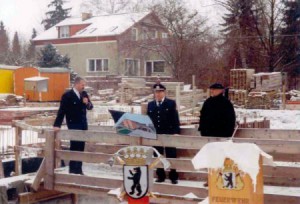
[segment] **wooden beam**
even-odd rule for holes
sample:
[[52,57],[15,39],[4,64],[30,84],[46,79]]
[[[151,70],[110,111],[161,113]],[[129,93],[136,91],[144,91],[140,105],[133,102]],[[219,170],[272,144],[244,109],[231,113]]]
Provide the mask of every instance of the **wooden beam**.
[[4,175],[4,171],[3,167],[2,158],[0,158],[0,179],[4,178],[5,176]]
[[61,192],[55,191],[44,190],[46,189],[35,192],[30,192],[20,193],[19,196],[19,204],[33,204],[39,202],[46,201],[51,199],[58,198],[66,196],[70,196],[70,193]]
[[[56,154],[57,158],[64,160],[76,160],[85,162],[90,163],[107,163],[107,161],[114,155],[112,154],[101,153],[87,152],[80,152],[72,151],[60,150],[56,150]],[[292,166],[278,165],[274,167],[265,165],[264,166],[264,171],[265,175],[274,176],[285,177],[283,176],[294,178],[299,178],[300,180],[299,167]],[[167,158],[171,164],[171,167],[174,168],[178,169],[180,171],[195,171],[194,167],[193,167],[191,162],[191,158]],[[158,167],[162,167],[160,164]]]
[[62,140],[70,140],[77,141],[94,142],[104,143],[123,144],[128,144],[133,145],[138,144],[140,138],[136,137],[135,137],[119,135],[117,133],[111,132],[99,132],[80,130],[60,130],[57,134],[57,139]]
[[299,140],[300,136],[300,130],[290,130],[274,129],[254,128],[247,128],[241,129],[239,128],[236,133],[235,136],[235,137],[240,138],[248,138],[267,139],[275,139],[294,140]]
[[46,170],[46,174],[44,179],[44,183],[45,189],[52,190],[54,190],[54,177],[55,159],[55,134],[53,130],[47,130],[46,133],[46,137],[45,154]]
[[[75,175],[61,174],[57,173],[55,179],[55,189],[59,191],[72,192],[78,194],[92,195],[95,196],[99,195],[99,192],[106,192],[112,189],[119,188],[122,184],[122,178],[114,178],[92,177]],[[201,182],[190,182],[194,184],[192,185],[187,182],[181,183],[180,182],[176,185],[171,185],[167,183],[154,183],[153,192],[158,192],[161,194],[166,194],[178,196],[183,196],[189,193],[194,193],[197,197],[202,198],[207,197],[208,193],[206,188],[202,187]],[[266,204],[281,204],[285,203],[294,204],[298,204],[300,200],[300,195],[279,195],[272,193],[266,192],[264,199]]]
[[[21,175],[22,173],[22,162],[21,151],[17,149],[14,150],[15,154],[15,174],[17,175]],[[15,128],[15,146],[21,146],[22,144],[22,128],[21,128],[17,126]]]
[[32,126],[32,125],[27,124],[23,121],[15,121],[17,120],[13,121],[13,127],[18,127],[22,129],[23,130],[30,130],[34,131],[38,133],[43,133],[44,130],[40,128]]
[[[123,182],[121,177],[113,177],[115,178],[107,177],[108,178],[102,177],[95,177],[64,174],[55,173],[55,186],[63,184],[73,184],[73,186],[77,185],[78,186],[97,189],[98,188],[103,189],[101,188],[106,188],[113,189],[118,188],[122,186]],[[154,183],[153,188],[153,192],[159,192],[165,194],[171,194],[176,195],[183,196],[191,192],[198,192],[194,195],[197,195],[199,197],[203,197],[207,196],[207,191],[208,190],[203,187],[202,188],[196,185],[192,186],[186,186],[178,184],[179,185],[172,185],[165,183]],[[85,191],[72,191],[73,193],[78,194],[89,194],[90,196],[89,190]],[[59,187],[54,189],[59,190]],[[192,182],[195,183],[197,182]]]
[[[110,132],[97,132],[74,130],[61,130],[58,134],[58,139],[79,141],[92,142],[119,144],[123,144],[138,145],[141,141],[141,145],[150,146],[165,146],[183,148],[195,149],[199,149],[203,146],[209,142],[215,142],[228,141],[228,138],[212,137],[189,136],[183,135],[158,135],[158,140],[153,140],[142,138],[118,135],[118,134]],[[268,139],[239,138],[234,138],[233,141],[237,143],[254,143],[258,145],[262,150],[268,153],[275,153],[296,154],[300,154],[300,140]]]
[[34,189],[36,192],[39,189],[41,181],[45,176],[46,174],[46,167],[45,158],[44,158],[35,177],[31,186],[33,190]]

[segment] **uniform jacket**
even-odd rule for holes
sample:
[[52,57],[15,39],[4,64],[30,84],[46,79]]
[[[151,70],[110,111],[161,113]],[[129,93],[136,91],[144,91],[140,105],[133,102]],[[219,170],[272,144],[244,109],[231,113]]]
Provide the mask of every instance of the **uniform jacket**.
[[84,90],[81,94],[81,98],[79,99],[73,89],[70,90],[64,93],[61,99],[60,105],[55,122],[54,123],[54,127],[61,127],[62,121],[63,123],[64,116],[66,116],[66,122],[69,129],[87,130],[88,128],[86,114],[86,110],[90,110],[93,108],[93,104],[89,101],[87,105],[83,103],[82,98],[82,96],[87,96],[87,94]]
[[202,136],[228,137],[232,136],[234,130],[236,118],[234,109],[232,103],[221,94],[220,95],[213,97],[208,98],[204,103],[201,111],[199,131],[200,131]]
[[180,126],[178,113],[176,107],[176,102],[173,100],[167,98],[166,97],[160,106],[161,107],[158,107],[155,100],[152,101],[148,103],[148,107],[147,112],[148,115],[151,119],[156,129],[157,134],[180,134]]

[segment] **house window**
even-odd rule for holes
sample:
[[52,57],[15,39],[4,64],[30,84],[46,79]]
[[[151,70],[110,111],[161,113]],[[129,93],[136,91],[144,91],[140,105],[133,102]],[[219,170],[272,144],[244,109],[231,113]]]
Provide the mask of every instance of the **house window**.
[[162,38],[168,38],[168,33],[163,32],[162,34]]
[[139,70],[139,60],[137,59],[125,59],[125,75],[128,76],[138,76]]
[[161,73],[165,72],[165,61],[159,60],[161,61],[147,61],[146,64],[146,74],[147,76],[151,76],[151,73]]
[[142,38],[143,40],[147,40],[148,38],[148,31],[145,29],[143,29],[142,34]]
[[60,27],[60,38],[68,38],[69,36],[69,26],[64,26]]
[[107,72],[108,70],[108,59],[89,59],[88,62],[88,72]]
[[153,72],[164,72],[165,62],[163,61],[154,61],[153,64]]
[[157,37],[157,31],[155,30],[150,30],[149,33],[149,37],[152,39],[156,39]]
[[131,33],[131,37],[133,41],[137,41],[138,39],[138,32],[137,28],[132,28]]

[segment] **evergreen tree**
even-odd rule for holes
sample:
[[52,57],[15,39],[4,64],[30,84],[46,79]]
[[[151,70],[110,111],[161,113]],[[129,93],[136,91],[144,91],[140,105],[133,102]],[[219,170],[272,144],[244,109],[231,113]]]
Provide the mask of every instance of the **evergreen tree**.
[[48,6],[48,8],[53,7],[54,7],[54,10],[51,10],[47,12],[46,13],[47,18],[42,21],[42,23],[44,26],[45,30],[46,30],[52,27],[68,17],[69,17],[69,13],[71,9],[71,8],[64,9],[63,6],[65,2],[64,0],[53,0]]
[[52,44],[49,44],[42,48],[39,54],[38,55],[38,66],[43,67],[64,67],[68,68],[70,62],[70,58],[67,55],[63,56],[59,54],[57,50]]
[[19,33],[15,32],[12,44],[12,53],[15,58],[20,58],[21,56],[21,47],[19,39],[18,34]]
[[260,59],[260,52],[261,48],[259,40],[256,36],[257,36],[256,28],[255,24],[258,20],[258,16],[252,15],[257,12],[253,10],[255,2],[254,0],[228,0],[224,1],[220,0],[221,1],[216,1],[220,4],[226,9],[228,13],[224,14],[223,19],[226,22],[220,25],[224,28],[220,31],[225,35],[225,40],[223,45],[224,53],[227,59],[228,59],[227,66],[231,67],[254,68],[260,72],[259,68],[262,67],[262,59]]
[[26,51],[26,54],[25,54],[27,62],[25,63],[28,65],[30,65],[34,63],[35,53],[35,47],[32,40],[37,36],[37,33],[35,29],[33,28],[31,39],[28,44]]
[[1,20],[0,25],[0,63],[1,63],[5,64],[7,62],[7,58],[9,54],[9,41],[8,36],[5,29],[3,22]]
[[283,18],[284,26],[282,30],[282,37],[283,35],[281,46],[281,53],[283,58],[282,62],[283,66],[283,71],[287,71],[288,72],[290,77],[294,78],[300,75],[300,19],[300,0],[289,1],[287,0],[283,0],[283,2],[285,6],[284,14]]

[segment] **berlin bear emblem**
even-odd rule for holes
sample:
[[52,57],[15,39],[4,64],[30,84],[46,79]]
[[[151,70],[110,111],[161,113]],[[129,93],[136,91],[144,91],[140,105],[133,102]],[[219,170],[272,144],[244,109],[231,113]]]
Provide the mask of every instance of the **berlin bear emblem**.
[[124,185],[127,195],[135,199],[139,199],[143,197],[147,194],[148,190],[148,167],[147,165],[143,166],[138,166],[124,165],[123,167]]

